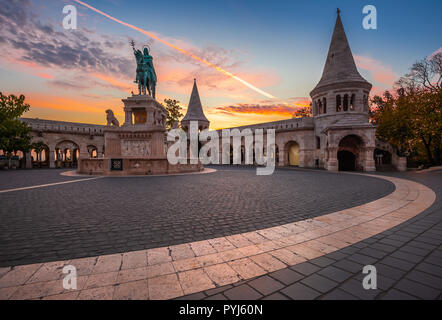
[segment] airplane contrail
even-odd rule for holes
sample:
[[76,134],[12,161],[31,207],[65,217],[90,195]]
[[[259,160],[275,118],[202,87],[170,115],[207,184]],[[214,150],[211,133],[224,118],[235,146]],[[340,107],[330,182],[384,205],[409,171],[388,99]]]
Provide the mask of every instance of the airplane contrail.
[[150,32],[144,30],[135,26],[122,21],[107,14],[97,9],[82,1],[78,0],[73,0],[73,1],[90,9],[114,21],[137,31],[149,36],[170,47],[210,67],[238,81],[244,85],[268,98],[273,99],[278,99],[278,98],[254,86],[248,82],[229,72],[215,65],[210,62],[191,53],[171,43],[160,38],[154,34]]

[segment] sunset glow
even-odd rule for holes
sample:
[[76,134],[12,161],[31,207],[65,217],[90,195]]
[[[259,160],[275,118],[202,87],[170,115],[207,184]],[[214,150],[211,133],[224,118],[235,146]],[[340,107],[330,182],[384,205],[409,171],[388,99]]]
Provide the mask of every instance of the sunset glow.
[[[112,109],[119,120],[123,121],[122,100],[133,93],[138,95],[138,87],[135,82],[136,63],[129,41],[134,40],[137,49],[148,43],[150,47],[158,79],[157,88],[157,100],[162,103],[166,97],[179,100],[185,114],[194,79],[196,77],[203,107],[212,129],[288,119],[300,108],[308,108],[311,102],[310,92],[320,80],[326,57],[336,14],[336,6],[326,0],[281,2],[277,4],[259,1],[211,2],[197,0],[193,4],[167,0],[159,2],[147,3],[136,0],[35,0],[5,1],[1,12],[0,51],[1,92],[8,94],[24,94],[31,108],[26,117],[101,124],[105,123],[105,110]],[[428,10],[420,12],[419,5],[413,8],[417,38],[408,37],[406,41],[419,43],[413,50],[400,48],[405,40],[390,28],[381,27],[375,31],[366,31],[361,26],[363,0],[356,0],[341,7],[343,20],[359,72],[366,79],[373,84],[372,94],[379,94],[393,86],[395,81],[417,60],[441,49],[436,37],[422,37],[429,30],[425,24],[438,19],[428,19]],[[75,5],[78,14],[76,31],[63,29],[64,5]],[[409,27],[399,17],[407,12],[397,12],[397,16],[391,16],[391,5],[380,1],[377,6],[381,16],[389,14],[399,28]],[[309,18],[314,10],[318,15],[314,24]]]
[[210,67],[219,72],[240,82],[251,89],[268,98],[273,99],[277,99],[276,97],[254,86],[246,81],[214,64],[187,51],[171,43],[160,38],[154,34],[150,32],[144,30],[133,25],[126,23],[103,12],[79,0],[72,0],[102,15],[116,22],[133,29],[159,41],[167,46],[176,50],[184,54],[189,56],[193,59],[198,61]]

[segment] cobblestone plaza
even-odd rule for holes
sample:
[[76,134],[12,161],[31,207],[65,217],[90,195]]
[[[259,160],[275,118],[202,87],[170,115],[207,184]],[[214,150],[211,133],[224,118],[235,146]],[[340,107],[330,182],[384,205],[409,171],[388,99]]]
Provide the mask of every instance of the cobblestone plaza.
[[[441,243],[441,172],[399,173],[369,175],[286,168],[279,169],[271,176],[256,176],[254,168],[239,166],[218,166],[206,173],[176,176],[126,177],[70,177],[59,174],[64,170],[0,171],[1,228],[0,295],[2,299],[313,299],[440,299],[442,258]],[[75,265],[78,271],[78,289],[66,292],[62,285],[63,265]],[[378,289],[365,291],[362,286],[362,267],[374,264],[378,273]]]

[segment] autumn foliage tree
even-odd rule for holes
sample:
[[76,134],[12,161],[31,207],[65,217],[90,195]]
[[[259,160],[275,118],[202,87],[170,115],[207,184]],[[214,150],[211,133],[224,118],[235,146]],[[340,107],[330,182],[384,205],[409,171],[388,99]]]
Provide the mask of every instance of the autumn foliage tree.
[[168,114],[166,122],[166,128],[168,129],[172,128],[173,124],[178,121],[183,115],[181,112],[181,106],[179,105],[179,101],[172,99],[165,99],[164,101],[165,105],[164,106],[165,108],[168,112]]
[[397,83],[394,92],[386,91],[383,96],[375,96],[372,100],[372,122],[378,126],[377,135],[379,139],[390,142],[398,147],[400,155],[418,158],[425,158],[424,162],[431,165],[437,165],[441,163],[442,107],[442,52],[413,64],[410,73],[401,78]]
[[293,114],[293,118],[310,117],[312,117],[312,111],[311,106],[307,107],[302,107],[296,110]]

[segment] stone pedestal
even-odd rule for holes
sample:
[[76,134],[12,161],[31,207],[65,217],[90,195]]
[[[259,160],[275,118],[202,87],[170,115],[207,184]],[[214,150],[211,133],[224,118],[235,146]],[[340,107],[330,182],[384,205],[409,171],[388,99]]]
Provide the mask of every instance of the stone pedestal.
[[184,172],[199,171],[203,169],[201,165],[194,166],[190,165],[171,166],[168,162],[166,152],[165,140],[167,112],[163,106],[150,96],[142,95],[136,95],[122,100],[124,104],[125,120],[124,124],[120,127],[114,126],[106,126],[104,130],[104,157],[94,159],[82,156],[80,158],[78,172],[88,174],[113,175],[138,175],[161,174]]

